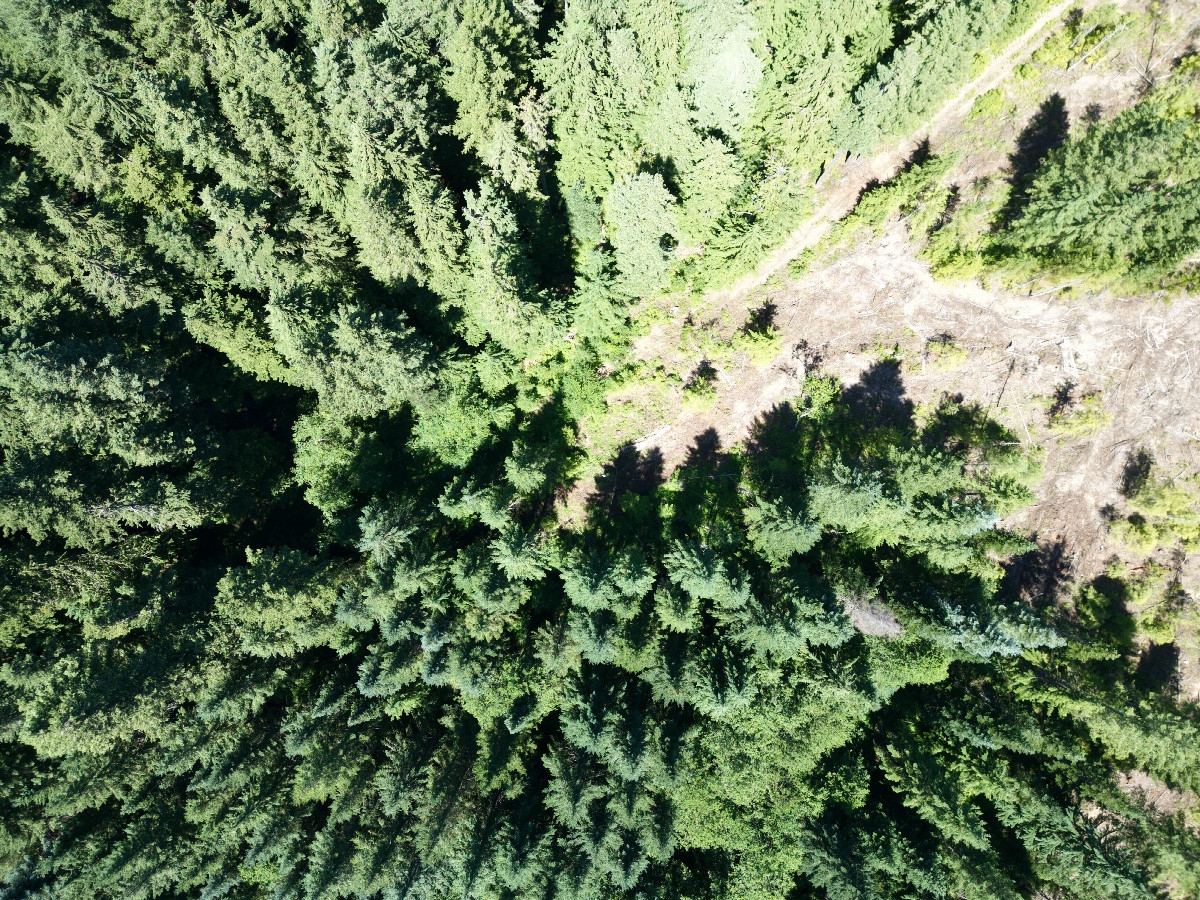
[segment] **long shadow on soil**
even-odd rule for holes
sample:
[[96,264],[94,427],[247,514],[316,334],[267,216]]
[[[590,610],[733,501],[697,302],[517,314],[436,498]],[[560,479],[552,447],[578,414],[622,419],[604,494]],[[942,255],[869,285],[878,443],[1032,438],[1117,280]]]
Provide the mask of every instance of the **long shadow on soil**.
[[1009,199],[1001,211],[998,221],[1000,227],[1006,226],[1018,217],[1028,199],[1027,192],[1040,165],[1052,151],[1064,143],[1068,136],[1069,121],[1064,98],[1056,93],[1044,100],[1017,138],[1017,145],[1010,157],[1010,181],[1012,189]]
[[890,360],[881,360],[873,363],[861,374],[859,382],[844,391],[843,396],[847,409],[863,428],[871,428],[883,426],[896,427],[908,430],[913,427],[914,404],[908,399],[898,363]]
[[595,479],[595,492],[587,499],[587,514],[589,523],[601,534],[610,539],[619,538],[625,529],[634,525],[651,528],[659,519],[657,490],[666,482],[664,460],[660,450],[654,447],[643,453],[632,444],[625,444]]
[[[929,139],[924,137],[894,173],[889,177],[888,181],[892,181],[904,174],[923,165],[933,157]],[[885,184],[877,178],[872,178],[863,185],[853,203],[849,208],[851,212],[857,208],[865,196]]]
[[1037,609],[1043,610],[1053,605],[1070,582],[1072,566],[1065,537],[1058,535],[1051,540],[1035,538],[1036,548],[1012,558],[1005,566],[1004,592],[1010,596],[1017,597]]

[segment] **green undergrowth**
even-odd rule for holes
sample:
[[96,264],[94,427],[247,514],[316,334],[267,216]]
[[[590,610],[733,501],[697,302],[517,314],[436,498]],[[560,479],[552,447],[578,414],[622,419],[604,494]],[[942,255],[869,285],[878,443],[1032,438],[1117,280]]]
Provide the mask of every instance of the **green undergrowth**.
[[788,271],[791,277],[800,278],[816,263],[844,249],[850,241],[859,241],[876,234],[893,215],[908,216],[920,210],[936,209],[940,200],[944,208],[948,190],[939,183],[958,161],[954,156],[942,156],[917,161],[886,183],[868,187],[850,213],[833,225],[829,232],[814,246],[806,249],[789,264]]
[[1145,555],[1164,549],[1178,548],[1191,551],[1200,541],[1200,483],[1197,476],[1167,478],[1153,468],[1136,478],[1126,491],[1127,513],[1111,522],[1110,531],[1114,537],[1132,550]]
[[1062,27],[1055,30],[1032,55],[1032,63],[1050,69],[1069,69],[1081,63],[1094,63],[1099,60],[1098,51],[1104,46],[1108,46],[1119,31],[1125,30],[1137,18],[1130,14],[1123,14],[1116,3],[1105,3],[1085,12],[1078,8],[1068,13]]
[[1047,428],[1052,435],[1068,439],[1094,436],[1112,423],[1112,414],[1103,407],[1103,396],[1098,392],[1083,395],[1075,402],[1054,401],[1048,413]]
[[[958,160],[972,147],[970,135],[954,142],[955,149],[913,165],[887,183],[865,190],[856,207],[818,244],[793,261],[788,272],[798,278],[818,260],[845,248],[852,238],[874,234],[890,216],[899,216],[937,278],[995,277],[1003,284],[1052,294],[1099,289],[1133,292],[1190,286],[1197,275],[1195,257],[1200,248],[1200,128],[1195,122],[1200,103],[1200,56],[1186,56],[1132,107],[1104,120],[1073,128],[1069,136],[1061,98],[1048,95],[1018,137],[1012,160],[1013,173],[968,179],[956,174]],[[1102,57],[1091,53],[1129,33],[1148,41],[1155,18],[1122,14],[1111,3],[1083,14],[1076,9],[1034,54],[1041,69],[1096,63]],[[982,132],[1015,108],[1008,88],[1001,86],[978,97],[966,122]],[[1029,96],[1028,79],[1019,72],[1010,89],[1023,99]]]

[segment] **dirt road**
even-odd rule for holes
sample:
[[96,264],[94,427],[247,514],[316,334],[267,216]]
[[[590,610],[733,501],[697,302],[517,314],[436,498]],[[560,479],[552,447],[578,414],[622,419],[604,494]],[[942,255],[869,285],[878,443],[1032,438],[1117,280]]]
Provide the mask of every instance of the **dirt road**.
[[771,253],[757,269],[723,290],[714,292],[713,301],[720,303],[731,297],[748,295],[784,267],[804,250],[820,241],[836,221],[852,210],[864,188],[874,181],[884,182],[894,176],[903,163],[925,139],[935,146],[941,135],[962,125],[977,98],[1007,78],[1016,64],[1031,53],[1047,29],[1061,20],[1068,10],[1075,7],[1090,8],[1094,3],[1081,3],[1076,0],[1063,0],[1048,9],[1023,33],[994,58],[980,74],[946,102],[923,128],[903,142],[870,158],[853,161],[843,166],[840,176],[828,190],[816,212],[792,232],[780,247]]

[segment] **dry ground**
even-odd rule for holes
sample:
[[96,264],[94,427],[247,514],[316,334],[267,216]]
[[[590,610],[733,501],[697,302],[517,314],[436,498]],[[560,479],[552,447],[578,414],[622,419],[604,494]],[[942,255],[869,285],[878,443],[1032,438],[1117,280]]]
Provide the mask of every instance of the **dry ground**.
[[[704,355],[694,333],[710,331],[713,342],[727,342],[752,309],[766,301],[776,304],[784,342],[816,344],[815,333],[828,330],[830,319],[843,322],[836,302],[827,310],[810,309],[801,314],[779,300],[786,264],[827,235],[834,223],[849,212],[867,187],[892,177],[925,139],[934,152],[957,152],[961,159],[950,179],[965,191],[979,179],[1006,177],[1018,137],[1040,106],[1051,97],[1061,98],[1071,131],[1084,127],[1088,120],[1112,114],[1134,103],[1144,83],[1144,72],[1160,72],[1167,53],[1179,43],[1154,34],[1140,36],[1128,29],[1086,65],[1067,71],[1043,71],[1035,79],[1013,77],[1013,67],[1028,62],[1031,54],[1070,8],[1089,8],[1097,4],[1057,3],[937,113],[929,127],[901,145],[868,159],[849,163],[826,189],[818,209],[754,272],[730,287],[695,300],[680,297],[635,345],[635,355],[685,377]],[[694,437],[711,426],[729,440],[739,440],[754,417],[795,390],[795,378],[779,377],[796,366],[783,365],[786,352],[773,368],[777,375],[765,379],[741,358],[719,367],[719,401],[710,412],[690,412],[678,402],[648,414],[637,440],[639,448],[660,447],[669,465],[678,462]],[[887,238],[856,249],[853,255],[868,270],[888,271],[899,265],[909,277],[922,267],[912,251],[898,247],[895,230]],[[972,105],[983,93],[995,89],[1002,91],[1010,108],[997,119],[970,120]],[[818,283],[837,295],[856,287],[836,265],[813,272],[803,285]],[[955,286],[952,290],[973,295],[981,312],[995,303],[1016,303],[1018,293],[1002,291],[990,293],[977,286]],[[896,328],[896,314],[892,309],[859,314],[877,338]],[[1050,316],[1061,300],[1053,281],[1034,284],[1029,291]],[[913,285],[911,301],[919,306],[952,289],[926,277],[922,286]],[[1190,33],[1192,24],[1186,14],[1195,4],[1181,2],[1173,15],[1176,32]],[[1077,298],[1070,302],[1092,304],[1098,309],[1122,301],[1111,298]],[[1122,308],[1139,319],[1143,312],[1126,303]],[[1152,48],[1160,40],[1166,45],[1155,52]],[[1132,10],[1142,4],[1131,2],[1124,5]],[[1152,306],[1162,299],[1144,301]]]
[[[1144,447],[1167,474],[1199,471],[1196,442],[1200,436],[1200,312],[1190,296],[1154,300],[1099,296],[1064,303],[1058,295],[983,289],[978,283],[945,284],[931,278],[927,265],[916,258],[902,226],[896,225],[883,235],[794,284],[757,292],[756,298],[774,305],[784,345],[777,359],[763,368],[746,362],[721,373],[712,409],[678,414],[672,421],[655,426],[639,448],[658,447],[669,469],[681,462],[699,434],[714,428],[726,447],[740,442],[761,413],[798,393],[806,370],[814,366],[853,385],[884,352],[900,356],[903,388],[913,403],[931,403],[949,393],[984,406],[1026,442],[1044,449],[1046,474],[1038,489],[1037,502],[1011,523],[1043,538],[1064,538],[1078,574],[1096,574],[1111,552],[1102,509],[1120,503],[1119,485],[1130,452]],[[1093,436],[1070,437],[1053,434],[1047,427],[1048,406],[1065,386],[1073,400],[1096,391],[1113,420]],[[956,366],[940,362],[927,344],[948,338],[968,356]],[[685,358],[684,348],[678,347],[672,356]]]
[[[894,222],[883,234],[815,267],[798,283],[783,275],[790,260],[822,239],[872,182],[889,179],[924,138],[935,152],[956,151],[961,159],[951,177],[964,188],[980,178],[1007,177],[1017,138],[1041,104],[1058,95],[1072,131],[1129,106],[1193,39],[1200,19],[1195,2],[1162,3],[1163,18],[1124,29],[1084,64],[1066,70],[1042,71],[1029,56],[1069,9],[1094,3],[1057,3],[939,111],[924,132],[882,154],[845,165],[823,184],[817,209],[758,270],[727,289],[698,298],[679,297],[645,308],[645,332],[633,349],[649,374],[645,383],[612,396],[614,428],[640,451],[661,453],[668,473],[681,463],[699,435],[714,429],[726,448],[744,439],[757,417],[796,394],[813,365],[853,385],[886,348],[900,356],[903,389],[914,403],[934,402],[948,393],[988,408],[1026,443],[1044,451],[1045,474],[1033,505],[1008,523],[1058,550],[1057,563],[1067,582],[1093,578],[1119,550],[1109,538],[1104,510],[1121,504],[1119,485],[1130,452],[1147,449],[1167,476],[1199,472],[1196,441],[1200,440],[1200,313],[1192,296],[1130,298],[1107,295],[1076,295],[1047,279],[1015,290],[936,281],[910,244],[903,226]],[[1047,427],[1047,410],[1057,392],[1075,399],[1095,391],[1112,420],[1095,434],[1073,437],[1053,434]],[[729,343],[749,312],[770,303],[781,342],[780,353],[767,365],[757,366]],[[708,405],[687,406],[679,386],[704,358],[717,359],[716,396]],[[1195,646],[1183,649],[1177,681],[1181,697],[1200,701],[1200,667]],[[1004,113],[986,118],[969,115],[978,97],[994,89],[1004,95]],[[938,362],[928,348],[929,341],[950,340],[967,354],[956,366]],[[1185,585],[1200,586],[1200,565],[1185,561]],[[1144,14],[1149,7],[1140,0],[1128,0],[1121,9]],[[575,508],[591,487],[590,478],[567,504]]]
[[[1006,523],[1057,550],[1062,585],[1094,578],[1115,557],[1123,555],[1135,566],[1140,563],[1109,538],[1106,510],[1122,508],[1121,483],[1128,460],[1135,451],[1148,450],[1161,473],[1174,478],[1200,472],[1200,309],[1194,297],[1128,298],[1105,295],[1062,299],[1059,292],[986,290],[976,282],[944,283],[931,278],[928,265],[916,257],[903,225],[895,224],[884,234],[794,283],[756,292],[755,300],[773,305],[783,341],[781,354],[767,366],[729,366],[716,381],[717,396],[710,410],[678,413],[671,421],[656,425],[638,449],[658,448],[669,471],[680,463],[701,432],[714,428],[726,448],[743,440],[760,414],[797,394],[809,369],[835,375],[846,385],[857,384],[882,356],[899,357],[902,389],[913,404],[935,403],[948,394],[985,407],[1025,443],[1042,451],[1045,471],[1033,504]],[[1094,392],[1112,419],[1095,433],[1071,437],[1050,430],[1047,413],[1059,394],[1074,402]],[[1177,676],[1180,698],[1200,702],[1200,664],[1193,634],[1181,652]],[[940,360],[929,344],[949,340],[966,356],[955,365]],[[1194,592],[1200,585],[1200,560],[1185,559],[1183,584]],[[686,349],[678,344],[666,360],[686,362]]]

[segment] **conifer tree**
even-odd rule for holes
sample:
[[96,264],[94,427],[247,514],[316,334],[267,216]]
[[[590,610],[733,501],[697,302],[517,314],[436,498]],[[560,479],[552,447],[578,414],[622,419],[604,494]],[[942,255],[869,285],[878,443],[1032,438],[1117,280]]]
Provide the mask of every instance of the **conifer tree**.
[[[886,4],[871,0],[579,0],[557,5],[515,0],[204,0],[0,0],[0,898],[347,900],[679,898],[1147,898],[1166,885],[1195,887],[1195,835],[1117,786],[1116,775],[1138,769],[1177,789],[1198,790],[1194,722],[1164,693],[1145,690],[1119,618],[1093,586],[1068,610],[1035,611],[1006,594],[999,560],[1027,545],[996,524],[1030,498],[1031,460],[987,413],[955,400],[924,410],[920,422],[857,403],[832,380],[812,378],[735,449],[704,437],[665,484],[654,456],[599,459],[607,386],[627,376],[632,301],[734,275],[793,228],[819,165],[908,132],[1031,7],[1005,0]],[[996,247],[1043,258],[1055,227],[1071,264],[1160,275],[1191,250],[1191,69],[1177,83],[1052,155]],[[1157,218],[1119,248],[1106,230],[1150,212]],[[593,466],[605,466],[584,509],[573,504]],[[1107,153],[1127,165],[1096,174]]]

